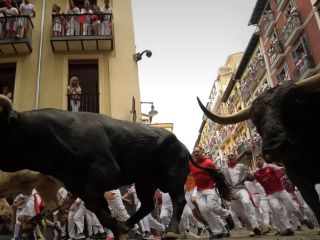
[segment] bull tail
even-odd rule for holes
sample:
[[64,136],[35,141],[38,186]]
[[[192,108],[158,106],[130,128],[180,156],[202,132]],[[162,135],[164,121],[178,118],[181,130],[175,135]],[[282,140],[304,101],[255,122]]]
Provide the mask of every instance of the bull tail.
[[198,168],[206,171],[210,173],[212,176],[216,184],[216,186],[219,192],[219,194],[222,199],[230,201],[231,199],[231,191],[229,185],[226,180],[225,177],[222,172],[218,170],[213,168],[209,168],[203,167],[196,163],[193,159],[191,155],[189,155],[189,159],[192,164]]

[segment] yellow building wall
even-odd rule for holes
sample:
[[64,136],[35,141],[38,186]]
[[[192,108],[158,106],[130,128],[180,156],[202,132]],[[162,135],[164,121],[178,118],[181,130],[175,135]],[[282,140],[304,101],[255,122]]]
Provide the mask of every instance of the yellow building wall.
[[[34,26],[32,34],[32,53],[23,55],[4,57],[0,57],[0,63],[17,62],[15,85],[14,94],[15,92],[14,108],[19,111],[32,110],[30,109],[51,107],[67,110],[67,88],[69,79],[68,66],[68,60],[93,59],[98,60],[99,92],[99,101],[100,113],[109,115],[115,118],[127,120],[132,120],[132,115],[130,112],[132,104],[132,96],[135,96],[136,102],[137,119],[141,119],[139,82],[137,65],[133,58],[135,51],[134,33],[131,1],[125,0],[110,1],[114,12],[113,21],[113,51],[86,51],[66,53],[53,52],[51,47],[50,38],[52,31],[52,24],[51,13],[53,4],[58,4],[64,13],[68,6],[68,0],[43,0],[41,1],[33,1],[36,8],[37,17],[32,19]],[[42,8],[44,3],[44,10],[43,41],[42,48],[40,47]],[[39,91],[37,96],[37,83],[38,69],[40,72]],[[96,1],[100,7],[103,6],[103,0]],[[42,57],[39,69],[38,63],[40,52]]]

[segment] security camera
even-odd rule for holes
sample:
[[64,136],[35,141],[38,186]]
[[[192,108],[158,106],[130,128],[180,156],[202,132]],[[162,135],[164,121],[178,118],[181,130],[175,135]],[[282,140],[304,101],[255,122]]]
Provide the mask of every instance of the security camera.
[[150,50],[146,50],[146,56],[150,58],[152,56],[152,52]]

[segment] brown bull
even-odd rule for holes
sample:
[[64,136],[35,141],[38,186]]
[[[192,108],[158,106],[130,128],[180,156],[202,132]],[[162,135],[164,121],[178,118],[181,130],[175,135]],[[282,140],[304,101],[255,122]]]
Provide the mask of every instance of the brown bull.
[[57,191],[64,185],[62,183],[53,177],[44,175],[38,172],[27,170],[21,170],[13,173],[0,171],[0,198],[15,196],[21,194],[30,195],[33,188],[37,189],[37,190],[46,203],[47,210],[52,210],[58,208],[58,203],[56,195]]
[[318,171],[317,164],[320,160],[319,156],[320,136],[319,118],[320,114],[320,73],[310,78],[293,83],[293,82],[286,83],[270,89],[259,96],[254,100],[251,106],[237,113],[228,116],[224,116],[213,113],[206,109],[204,105],[198,100],[200,106],[206,116],[213,121],[220,124],[234,124],[248,119],[252,120],[263,140],[262,147],[263,154],[267,162],[284,162],[288,175],[292,181],[299,189],[303,197],[315,213],[319,222],[320,220],[320,208],[319,199],[314,187],[315,183],[320,183],[320,179]]

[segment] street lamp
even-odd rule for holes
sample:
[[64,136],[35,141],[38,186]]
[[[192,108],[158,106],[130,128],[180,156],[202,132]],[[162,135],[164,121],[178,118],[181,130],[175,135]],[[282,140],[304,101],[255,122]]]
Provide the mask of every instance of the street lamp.
[[139,102],[142,104],[151,104],[151,109],[148,113],[149,119],[151,124],[152,121],[152,118],[159,113],[158,112],[158,111],[155,110],[153,102]]
[[133,57],[136,62],[140,61],[142,59],[142,55],[145,53],[148,58],[149,56],[149,59],[152,55],[152,51],[150,50],[145,50],[141,53],[138,53],[140,52],[134,54]]

